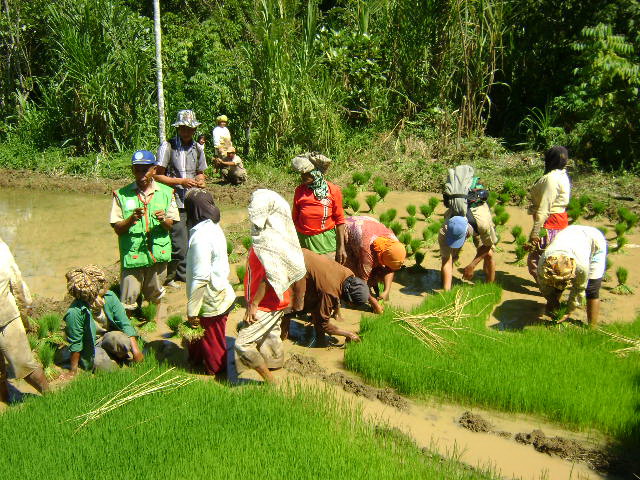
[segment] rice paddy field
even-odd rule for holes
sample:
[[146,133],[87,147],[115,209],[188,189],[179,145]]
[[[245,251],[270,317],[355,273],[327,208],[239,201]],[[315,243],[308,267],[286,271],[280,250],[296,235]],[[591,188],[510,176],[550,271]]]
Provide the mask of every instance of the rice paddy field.
[[[374,384],[391,386],[404,394],[427,398],[434,397],[473,406],[480,406],[512,413],[536,414],[563,425],[582,430],[596,429],[617,439],[640,444],[640,376],[640,358],[635,354],[624,356],[615,351],[629,346],[616,340],[620,336],[636,338],[640,335],[640,321],[627,324],[614,324],[597,331],[571,325],[531,326],[516,330],[503,330],[485,327],[486,319],[500,298],[501,290],[497,285],[481,284],[473,287],[458,287],[449,292],[429,296],[419,307],[408,313],[389,310],[378,316],[365,316],[361,322],[362,343],[350,345],[345,354],[345,365]],[[474,299],[465,306],[456,321],[448,309],[457,299]],[[416,320],[424,326],[422,333],[410,325]]]
[[[153,368],[137,385],[167,370],[149,358],[143,366],[95,376],[83,375],[60,392],[31,400],[0,415],[0,442],[4,445],[25,446],[29,448],[6,448],[3,454],[2,478],[31,479],[89,478],[93,479],[204,478],[220,479],[239,478],[280,479],[284,477],[302,479],[325,478],[370,478],[372,474],[381,479],[405,478],[490,479],[494,477],[419,449],[407,437],[380,426],[375,427],[362,421],[357,412],[336,401],[327,390],[288,386],[277,389],[252,385],[234,388],[199,380],[187,382],[171,391],[142,396],[81,426],[84,419],[73,419],[106,403],[119,391],[122,399],[136,388],[131,383]],[[163,378],[189,378],[175,370],[166,374]]]

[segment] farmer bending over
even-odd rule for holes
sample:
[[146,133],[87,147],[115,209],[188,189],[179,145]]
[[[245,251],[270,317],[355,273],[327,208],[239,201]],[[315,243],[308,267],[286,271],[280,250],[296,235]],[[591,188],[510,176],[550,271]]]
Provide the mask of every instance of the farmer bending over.
[[65,378],[70,378],[76,375],[79,366],[86,370],[110,370],[118,366],[113,359],[119,362],[131,360],[140,362],[144,359],[138,345],[136,331],[132,326],[122,304],[112,291],[107,290],[107,281],[104,273],[98,266],[91,265],[69,271],[66,275],[68,293],[75,299],[65,314],[65,330],[71,354],[70,363],[70,371]]
[[[336,325],[331,323],[331,319],[335,314],[340,304],[341,299],[348,303],[363,306],[367,304],[369,297],[369,289],[365,281],[355,276],[352,271],[327,257],[302,248],[307,273],[304,278],[295,284],[293,288],[294,300],[293,310],[306,312],[311,314],[315,330],[315,346],[322,347],[327,346],[326,334],[346,337],[349,341],[360,341],[360,337],[355,333],[341,329]],[[283,328],[288,334],[288,322],[283,322]]]
[[0,401],[8,402],[8,389],[5,362],[9,363],[13,378],[24,379],[42,394],[49,390],[49,384],[44,374],[42,367],[35,359],[31,350],[26,333],[25,324],[28,329],[28,317],[31,312],[31,298],[29,290],[22,278],[21,273],[8,246],[0,238]]
[[582,303],[582,299],[586,297],[587,316],[590,327],[595,327],[598,322],[600,304],[599,293],[606,266],[607,242],[603,234],[594,227],[571,225],[559,232],[551,243],[541,255],[538,264],[538,284],[541,292],[547,301],[547,314],[558,308],[560,299],[564,290],[569,288],[568,313],[558,321],[560,322],[567,320],[574,309]]
[[142,150],[134,153],[132,160],[132,171],[135,178],[134,182],[114,192],[110,222],[118,237],[121,265],[121,293],[120,298],[130,316],[138,308],[137,299],[141,292],[148,302],[159,304],[166,291],[163,286],[167,273],[167,266],[171,258],[171,242],[169,233],[174,222],[180,219],[171,188],[153,180],[156,169],[154,155],[148,151]]
[[474,259],[464,268],[463,279],[471,280],[477,265],[482,261],[487,282],[493,282],[495,278],[495,261],[493,253],[494,246],[498,239],[486,200],[488,193],[480,183],[478,177],[474,177],[474,171],[471,166],[463,165],[449,170],[449,176],[445,186],[444,201],[448,209],[445,213],[445,223],[439,233],[438,238],[441,256],[441,275],[443,288],[446,292],[452,288],[453,264],[457,259],[467,238],[472,237],[477,250]]

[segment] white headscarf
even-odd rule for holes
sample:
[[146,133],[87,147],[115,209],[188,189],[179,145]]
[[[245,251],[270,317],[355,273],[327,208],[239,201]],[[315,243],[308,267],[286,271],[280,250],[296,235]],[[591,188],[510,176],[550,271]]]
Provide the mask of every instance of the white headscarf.
[[248,208],[248,214],[251,225],[251,232],[254,251],[265,269],[267,279],[281,301],[284,294],[293,283],[303,278],[306,273],[304,258],[292,219],[290,206],[285,199],[275,192],[265,189],[259,189],[253,192]]

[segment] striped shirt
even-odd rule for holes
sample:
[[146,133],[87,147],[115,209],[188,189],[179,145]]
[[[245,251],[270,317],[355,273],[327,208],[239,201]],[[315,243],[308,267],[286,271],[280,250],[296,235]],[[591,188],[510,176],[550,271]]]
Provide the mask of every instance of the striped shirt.
[[[203,146],[194,141],[188,146],[183,145],[179,135],[168,141],[163,141],[157,151],[158,166],[166,168],[166,175],[173,178],[195,178],[198,173],[206,171],[207,165]],[[175,191],[176,201],[178,208],[184,208],[184,198],[186,191],[181,185],[175,185]]]

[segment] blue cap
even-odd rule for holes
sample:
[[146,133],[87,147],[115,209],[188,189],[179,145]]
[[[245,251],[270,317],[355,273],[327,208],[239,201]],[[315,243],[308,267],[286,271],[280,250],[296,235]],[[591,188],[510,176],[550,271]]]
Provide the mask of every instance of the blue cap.
[[468,220],[462,216],[453,216],[448,220],[445,238],[446,242],[449,247],[454,249],[461,248],[467,238]]
[[151,152],[146,150],[138,150],[133,154],[131,162],[132,162],[132,165],[156,165],[156,159],[155,155]]

